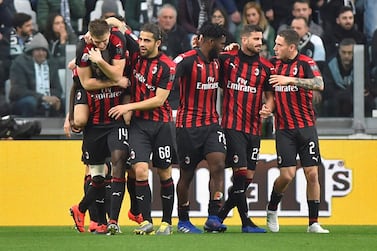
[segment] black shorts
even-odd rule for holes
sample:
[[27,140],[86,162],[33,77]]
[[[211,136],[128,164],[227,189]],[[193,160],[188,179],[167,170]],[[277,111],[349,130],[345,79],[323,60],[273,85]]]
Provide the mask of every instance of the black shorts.
[[278,167],[288,167],[297,165],[297,153],[299,156],[302,167],[317,166],[321,163],[321,159],[320,155],[318,137],[317,132],[315,126],[297,129],[283,130],[276,130],[276,147],[278,163]]
[[236,168],[245,167],[250,170],[255,170],[257,161],[259,156],[260,144],[261,137],[235,130],[231,129],[223,129],[226,137],[227,148],[226,165],[228,167],[232,167]]
[[139,162],[148,162],[152,161],[153,167],[165,169],[172,165],[173,159],[176,159],[176,153],[174,145],[171,123],[153,121],[135,118],[131,119],[130,129],[131,161],[132,165]]
[[226,153],[226,142],[224,133],[221,127],[217,123],[209,126],[204,126],[196,128],[177,128],[177,145],[179,161],[181,168],[196,168],[197,164],[201,161],[205,159],[206,155],[210,153],[217,152]]
[[111,153],[115,150],[120,150],[125,151],[128,158],[130,150],[128,140],[128,131],[125,125],[120,124],[110,127],[96,127],[88,126],[84,128],[83,135],[83,141],[82,148],[84,159],[86,164],[95,165],[102,164],[106,162],[106,158],[111,157]]

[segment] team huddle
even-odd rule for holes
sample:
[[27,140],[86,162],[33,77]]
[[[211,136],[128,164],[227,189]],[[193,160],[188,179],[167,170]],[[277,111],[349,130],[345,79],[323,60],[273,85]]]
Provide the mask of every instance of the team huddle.
[[[295,31],[288,29],[278,33],[274,49],[276,56],[270,61],[259,56],[262,45],[262,29],[255,25],[245,25],[240,33],[241,45],[230,50],[224,51],[226,35],[224,28],[208,22],[200,28],[197,44],[194,48],[178,56],[173,60],[159,50],[162,39],[161,29],[156,24],[145,24],[141,29],[138,39],[134,39],[125,23],[115,18],[105,20],[94,20],[89,23],[89,35],[78,44],[74,69],[74,83],[71,93],[71,107],[66,120],[67,128],[83,132],[82,160],[87,167],[87,174],[85,194],[80,202],[70,208],[77,230],[84,233],[85,212],[89,211],[91,222],[89,228],[93,233],[114,235],[120,232],[118,220],[126,188],[130,198],[129,218],[138,224],[133,233],[143,235],[149,234],[168,235],[173,234],[172,217],[175,193],[178,201],[178,220],[177,231],[184,233],[223,232],[228,229],[224,222],[231,209],[237,207],[242,223],[241,232],[246,233],[267,233],[266,229],[257,226],[249,217],[245,191],[253,180],[259,155],[262,130],[262,120],[274,113],[276,125],[276,148],[280,175],[275,181],[267,208],[267,227],[272,232],[279,232],[277,210],[284,193],[296,173],[298,153],[307,181],[307,200],[309,211],[309,221],[307,231],[313,233],[330,233],[318,223],[318,215],[320,199],[320,185],[318,179],[318,166],[321,160],[312,102],[313,90],[323,91],[324,84],[316,63],[310,58],[300,54],[297,49],[299,38]],[[192,224],[189,217],[190,205],[188,189],[194,178],[196,168],[203,159],[207,162],[210,177],[209,186],[208,217],[203,226],[203,230]],[[152,195],[148,179],[148,171],[150,167],[156,168],[160,183],[160,196],[162,208],[162,216],[160,226],[155,230],[151,214]],[[179,104],[175,121],[167,98],[173,89],[180,90]],[[224,202],[224,168],[233,168],[232,185]],[[175,189],[172,173],[172,164],[178,164],[181,172]],[[222,89],[222,107],[221,120],[216,107],[219,87]]]

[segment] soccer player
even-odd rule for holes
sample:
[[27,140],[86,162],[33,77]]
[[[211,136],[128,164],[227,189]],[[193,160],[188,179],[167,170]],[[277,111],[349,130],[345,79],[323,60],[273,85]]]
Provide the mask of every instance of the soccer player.
[[163,213],[161,225],[155,234],[164,235],[168,235],[172,234],[172,213],[174,201],[174,185],[172,177],[172,158],[175,153],[173,138],[170,124],[173,120],[172,115],[172,111],[167,99],[172,88],[175,74],[175,64],[169,57],[159,51],[162,37],[160,28],[154,24],[145,24],[141,29],[139,40],[139,51],[135,53],[131,52],[132,77],[130,78],[131,82],[131,102],[127,104],[115,106],[109,110],[109,116],[116,119],[124,116],[127,121],[131,120],[129,129],[130,135],[130,145],[132,146],[131,161],[136,177],[136,196],[144,221],[133,231],[137,234],[151,234],[154,232],[151,214],[151,192],[148,180],[149,161],[152,161],[152,165],[157,168],[157,172],[160,178],[160,182],[161,188],[160,193],[162,204]]
[[218,214],[223,199],[225,156],[226,148],[225,137],[218,120],[219,116],[216,110],[216,103],[217,91],[219,84],[220,66],[218,58],[219,53],[223,50],[226,38],[224,30],[218,25],[209,23],[202,26],[200,30],[199,48],[191,50],[180,55],[174,60],[177,62],[176,77],[176,84],[180,89],[180,103],[178,109],[176,121],[177,133],[177,142],[180,170],[180,177],[177,185],[178,207],[178,231],[185,233],[202,233],[202,231],[193,225],[189,219],[189,208],[188,189],[193,178],[198,163],[204,159],[208,162],[208,167],[210,175],[209,188],[210,196],[208,208],[208,218],[204,226],[205,230],[211,232],[222,232],[226,230],[226,226],[222,224]]
[[[104,20],[95,20],[90,22],[89,27],[92,43],[87,43],[82,51],[77,52],[76,61],[78,75],[81,83],[85,90],[78,91],[75,98],[76,104],[82,102],[89,107],[89,119],[83,131],[83,151],[85,162],[89,165],[91,177],[91,185],[81,202],[70,209],[78,231],[83,233],[85,212],[94,201],[98,204],[99,216],[98,220],[99,226],[95,232],[103,234],[109,231],[112,235],[119,230],[117,222],[125,190],[125,165],[129,155],[128,134],[124,119],[116,120],[109,117],[108,112],[111,106],[124,103],[126,99],[126,93],[124,87],[128,86],[128,79],[123,76],[125,64],[125,48],[126,44],[124,36],[117,30],[111,28]],[[105,162],[107,156],[111,156],[112,169],[112,177],[111,188],[112,194],[109,224],[107,224],[103,202],[105,194]]]
[[275,91],[276,146],[278,164],[280,170],[280,174],[274,182],[273,188],[267,208],[267,225],[271,232],[279,232],[279,227],[277,209],[284,193],[295,176],[297,165],[296,156],[299,155],[306,179],[307,183],[307,202],[309,210],[309,225],[306,232],[317,233],[329,233],[329,231],[322,228],[318,222],[318,216],[320,200],[320,186],[318,176],[318,166],[321,160],[318,138],[315,123],[315,117],[312,102],[313,90],[322,91],[324,88],[324,83],[319,70],[315,62],[310,58],[298,52],[298,47],[300,39],[297,33],[294,30],[289,29],[279,32],[275,41],[274,49],[276,57],[271,59],[276,71],[276,75],[271,75],[269,82],[274,88]]
[[[220,55],[222,77],[223,101],[222,117],[221,124],[225,134],[227,146],[226,167],[232,167],[233,173],[233,186],[228,190],[229,196],[219,213],[219,217],[223,221],[231,209],[235,206],[238,208],[242,223],[242,232],[247,233],[265,233],[267,230],[257,227],[248,216],[248,208],[246,200],[245,191],[253,179],[259,154],[261,137],[262,117],[268,117],[274,109],[274,101],[273,90],[268,81],[273,65],[266,59],[259,56],[262,47],[263,31],[259,26],[249,24],[243,27],[240,34],[241,46],[241,50],[234,50]],[[263,105],[263,92],[265,95],[265,102]]]

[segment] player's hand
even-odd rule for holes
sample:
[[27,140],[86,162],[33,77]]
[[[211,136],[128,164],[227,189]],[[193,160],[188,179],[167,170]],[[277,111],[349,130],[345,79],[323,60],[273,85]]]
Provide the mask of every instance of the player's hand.
[[259,111],[260,117],[264,118],[268,118],[270,115],[271,117],[272,111],[270,107],[269,107],[265,104],[263,104],[262,107],[263,108]]
[[108,113],[110,118],[118,119],[123,115],[128,113],[131,110],[129,109],[128,108],[128,104],[124,104],[126,105],[118,105],[114,107],[111,108]]
[[274,87],[278,85],[287,85],[293,82],[291,77],[279,75],[271,75],[269,79],[269,83]]
[[74,58],[70,61],[69,62],[67,66],[68,69],[73,70],[76,66],[75,62],[76,58]]
[[92,48],[89,52],[89,58],[91,62],[92,60],[92,62],[97,64],[99,61],[103,60],[101,53],[101,51],[97,48]]
[[123,88],[128,88],[126,87],[130,86],[130,82],[128,78],[123,76],[119,81],[115,83],[115,85]]
[[89,32],[85,33],[83,37],[85,42],[85,43],[90,44],[92,44],[92,40],[91,36]]
[[321,91],[313,91],[313,102],[314,104],[318,104],[322,102],[322,96],[320,92]]
[[225,51],[234,51],[232,50],[238,51],[240,49],[240,45],[237,43],[231,43],[225,47],[224,50]]
[[125,22],[120,21],[120,20],[114,17],[108,17],[110,18],[106,18],[106,21],[109,25],[117,28],[124,34],[127,29]]
[[64,123],[63,128],[66,136],[69,138],[71,137],[71,125],[69,119],[69,113],[67,113]]

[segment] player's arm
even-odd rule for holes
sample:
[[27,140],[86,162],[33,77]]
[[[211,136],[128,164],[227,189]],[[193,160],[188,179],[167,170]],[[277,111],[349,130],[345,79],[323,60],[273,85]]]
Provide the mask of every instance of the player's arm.
[[322,91],[324,88],[324,82],[322,77],[320,76],[316,76],[312,78],[302,78],[292,77],[280,75],[271,75],[269,81],[269,83],[273,85],[273,87],[274,87],[278,85],[289,85],[289,84],[298,86],[306,89]]
[[114,118],[117,119],[121,116],[128,113],[128,112],[136,110],[149,110],[162,106],[168,97],[170,93],[170,90],[165,89],[161,88],[157,88],[156,95],[153,97],[142,101],[120,105],[113,107],[109,110],[109,116]]
[[274,93],[271,91],[266,91],[264,92],[265,98],[265,102],[262,106],[262,108],[259,112],[259,113],[262,118],[266,118],[270,116],[273,112],[275,108],[275,106]]
[[92,74],[90,67],[78,67],[77,70],[79,78],[81,83],[84,88],[85,89],[89,91],[94,90],[98,90],[104,88],[112,87],[115,86],[119,86],[124,88],[128,88],[129,82],[128,78],[122,76],[120,80],[116,82],[115,81],[107,80],[100,80],[95,78],[91,78]]
[[115,82],[118,82],[122,78],[126,61],[123,57],[123,59],[114,59],[112,60],[112,64],[110,64],[104,60],[101,54],[101,51],[97,48],[92,48],[89,52],[89,59],[98,66],[103,73],[111,80]]

